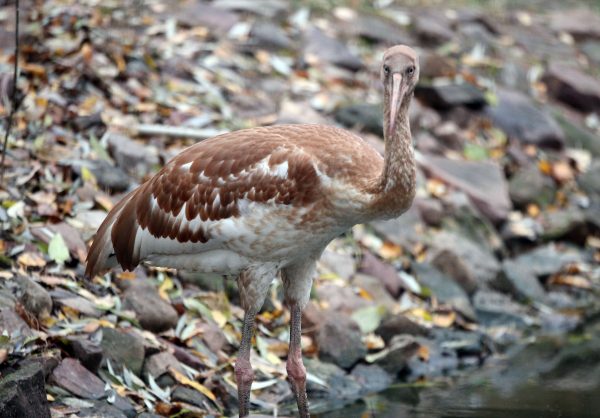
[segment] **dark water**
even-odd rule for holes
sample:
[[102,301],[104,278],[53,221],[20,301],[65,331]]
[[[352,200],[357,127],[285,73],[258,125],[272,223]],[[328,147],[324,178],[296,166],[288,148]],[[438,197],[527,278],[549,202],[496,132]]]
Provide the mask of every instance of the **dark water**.
[[600,327],[596,326],[594,330],[574,336],[542,337],[516,347],[493,360],[480,369],[466,373],[459,377],[430,383],[426,385],[397,385],[382,393],[370,396],[335,410],[314,415],[320,418],[373,417],[505,417],[523,418],[540,417],[600,417]]

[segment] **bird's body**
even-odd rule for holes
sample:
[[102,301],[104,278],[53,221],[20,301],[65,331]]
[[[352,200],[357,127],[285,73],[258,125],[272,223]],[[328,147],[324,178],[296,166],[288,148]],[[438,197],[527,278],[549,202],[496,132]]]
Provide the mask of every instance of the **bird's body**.
[[[143,261],[159,266],[237,276],[242,304],[246,312],[236,370],[240,399],[240,416],[248,414],[249,391],[253,378],[249,357],[254,317],[264,302],[271,281],[281,272],[286,303],[291,309],[291,335],[288,373],[302,416],[308,416],[305,386],[305,375],[300,346],[300,314],[308,300],[316,261],[331,240],[355,224],[399,215],[410,206],[415,192],[415,166],[407,112],[415,81],[416,56],[410,48],[399,46],[386,51],[384,68],[386,149],[384,158],[358,136],[338,128],[319,125],[284,125],[247,129],[226,134],[198,143],[179,154],[152,178],[122,199],[111,211],[100,228],[88,255],[87,276],[93,276],[118,264],[129,271]],[[387,66],[402,67],[403,75],[392,74]]]

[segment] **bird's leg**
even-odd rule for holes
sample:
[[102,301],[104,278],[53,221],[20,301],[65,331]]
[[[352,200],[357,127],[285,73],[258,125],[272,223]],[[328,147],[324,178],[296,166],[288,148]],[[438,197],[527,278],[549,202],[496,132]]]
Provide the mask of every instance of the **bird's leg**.
[[297,303],[292,303],[290,307],[291,314],[290,329],[290,342],[287,362],[286,366],[289,380],[297,402],[300,418],[310,417],[308,407],[308,403],[306,391],[306,370],[302,360],[301,337],[301,325],[302,307]]
[[235,366],[236,381],[238,388],[239,412],[239,417],[244,417],[249,415],[250,394],[252,384],[254,377],[254,373],[250,363],[251,341],[254,329],[254,324],[256,312],[252,309],[248,309],[245,313],[242,331],[242,337],[237,359]]

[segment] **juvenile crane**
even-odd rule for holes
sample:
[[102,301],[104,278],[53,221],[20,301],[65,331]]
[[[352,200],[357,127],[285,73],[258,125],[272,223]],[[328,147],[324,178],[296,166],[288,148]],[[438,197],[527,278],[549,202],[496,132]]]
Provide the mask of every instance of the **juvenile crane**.
[[306,374],[301,352],[301,313],[309,298],[316,263],[329,241],[356,224],[399,216],[410,206],[415,194],[415,164],[408,115],[408,109],[419,74],[418,58],[414,50],[399,44],[385,51],[380,75],[384,88],[384,124],[385,152],[384,157],[353,133],[333,127],[317,125],[284,125],[247,129],[221,135],[191,146],[173,159],[152,178],[127,195],[112,209],[99,229],[88,255],[86,275],[91,277],[119,264],[126,270],[133,270],[141,261],[160,266],[237,276],[242,306],[245,311],[240,347],[235,367],[241,417],[249,415],[250,391],[254,375],[250,362],[251,341],[255,317],[264,302],[271,282],[280,272],[284,288],[284,297],[291,314],[289,351],[286,367],[301,417],[309,417],[306,389]]

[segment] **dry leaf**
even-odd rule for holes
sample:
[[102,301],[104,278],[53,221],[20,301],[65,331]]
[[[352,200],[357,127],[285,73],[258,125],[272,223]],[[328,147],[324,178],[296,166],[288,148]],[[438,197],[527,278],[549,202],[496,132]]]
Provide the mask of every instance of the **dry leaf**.
[[210,390],[200,383],[195,381],[188,378],[184,375],[176,370],[172,366],[168,370],[175,379],[178,382],[184,385],[189,386],[193,388],[207,397],[213,401],[216,401],[216,397]]
[[429,361],[430,355],[430,351],[428,347],[424,345],[421,345],[418,350],[417,353],[417,355],[421,360],[426,362]]
[[18,257],[17,262],[22,265],[26,267],[42,268],[46,265],[46,261],[39,253],[35,252],[24,252]]

